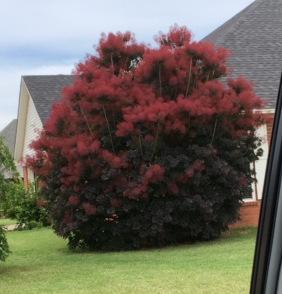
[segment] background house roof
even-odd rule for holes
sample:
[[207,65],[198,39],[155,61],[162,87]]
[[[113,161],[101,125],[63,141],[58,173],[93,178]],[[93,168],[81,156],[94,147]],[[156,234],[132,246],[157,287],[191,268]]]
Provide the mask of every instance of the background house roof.
[[234,69],[233,73],[229,75],[234,78],[240,75],[255,83],[255,90],[258,96],[269,102],[266,108],[271,109],[275,108],[282,67],[282,0],[256,0],[246,8],[214,31],[204,38],[204,40],[212,42],[217,46],[223,46],[234,51],[228,62],[228,66]]
[[41,120],[43,125],[49,117],[51,110],[52,104],[57,101],[59,101],[62,96],[62,90],[65,86],[69,86],[73,84],[74,80],[74,75],[43,75],[41,76],[23,76],[23,79],[35,105],[36,109]]
[[17,123],[17,119],[13,119],[1,132],[0,130],[0,136],[3,137],[4,137],[4,143],[9,149],[12,155],[14,154],[15,146],[16,135]]

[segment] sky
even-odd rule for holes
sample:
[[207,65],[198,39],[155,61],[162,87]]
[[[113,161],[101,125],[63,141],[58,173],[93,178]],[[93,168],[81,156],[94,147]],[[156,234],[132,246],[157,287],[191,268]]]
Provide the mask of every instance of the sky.
[[1,7],[0,14],[0,131],[11,121],[17,117],[21,75],[37,75],[70,74],[77,63],[83,61],[87,54],[96,54],[93,46],[97,45],[102,33],[132,31],[138,42],[155,45],[153,37],[160,32],[167,33],[171,25],[176,24],[187,27],[192,33],[195,41],[199,41],[226,21],[253,2],[255,0],[169,0],[145,0],[141,1],[127,0],[32,0],[0,0]]

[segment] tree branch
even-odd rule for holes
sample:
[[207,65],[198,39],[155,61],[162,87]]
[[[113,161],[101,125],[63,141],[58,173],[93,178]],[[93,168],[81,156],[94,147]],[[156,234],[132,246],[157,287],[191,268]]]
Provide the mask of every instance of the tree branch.
[[78,103],[79,106],[82,114],[86,123],[90,133],[92,137],[93,138],[94,138],[93,135],[92,131],[89,124],[88,123],[87,119],[83,110],[80,104]]
[[216,118],[214,126],[212,138],[210,144],[212,144],[214,140],[216,128],[217,126],[218,117],[216,115]]
[[150,163],[151,164],[153,160],[156,147],[159,133],[159,122],[158,120],[157,128],[157,132],[156,137],[154,143],[153,150],[151,158]]
[[189,89],[191,76],[192,66],[192,58],[190,61],[190,65],[188,78],[187,87],[185,95],[186,98],[188,95]]
[[102,107],[105,118],[107,125],[108,129],[111,142],[113,153],[116,155],[114,146],[112,136],[110,127],[109,123],[105,109],[104,105],[102,103]]

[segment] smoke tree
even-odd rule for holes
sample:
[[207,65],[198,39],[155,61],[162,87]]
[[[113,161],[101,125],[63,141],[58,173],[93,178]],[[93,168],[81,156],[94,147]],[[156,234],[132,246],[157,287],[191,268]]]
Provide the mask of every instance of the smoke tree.
[[74,84],[64,89],[61,101],[53,106],[52,113],[38,139],[32,144],[35,154],[25,160],[41,180],[42,192],[48,204],[54,230],[58,235],[69,239],[69,246],[103,250],[123,250],[159,246],[197,240],[209,240],[217,237],[232,223],[238,220],[238,212],[243,198],[251,193],[251,186],[254,176],[249,164],[261,156],[260,141],[254,130],[265,121],[259,111],[263,102],[254,94],[252,84],[241,77],[223,84],[219,79],[227,74],[226,61],[230,53],[225,49],[206,42],[193,42],[187,28],[174,25],[167,34],[160,33],[155,38],[158,45],[155,49],[138,43],[130,32],[102,35],[94,56],[90,55],[76,67]]

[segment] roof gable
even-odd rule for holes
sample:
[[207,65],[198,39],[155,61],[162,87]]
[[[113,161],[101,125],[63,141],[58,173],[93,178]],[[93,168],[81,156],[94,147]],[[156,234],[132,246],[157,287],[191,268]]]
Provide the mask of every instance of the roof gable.
[[74,79],[74,75],[43,75],[41,76],[22,76],[25,83],[29,93],[34,103],[39,116],[43,124],[44,124],[49,117],[53,103],[59,101],[62,96],[62,91],[65,86],[73,85]]
[[15,145],[16,135],[17,123],[17,119],[13,119],[0,133],[0,137],[4,137],[4,143],[9,149],[12,155],[14,154]]
[[16,136],[15,149],[14,156],[16,161],[20,160],[23,155],[25,140],[25,136],[27,132],[26,128],[28,128],[28,111],[31,99],[35,107],[35,110],[43,126],[49,117],[51,112],[53,103],[59,101],[62,96],[62,91],[65,86],[72,85],[74,81],[74,75],[42,75],[40,76],[23,76],[21,82],[18,111],[18,119]]
[[282,41],[281,37],[282,33],[282,0],[256,0],[242,11],[204,38],[204,40],[212,42],[217,46],[223,46],[233,51],[232,55],[226,64],[234,70],[229,76],[235,78],[241,75],[255,83],[255,90],[258,96],[259,96],[268,102],[267,108],[271,109],[275,108],[282,67]]

